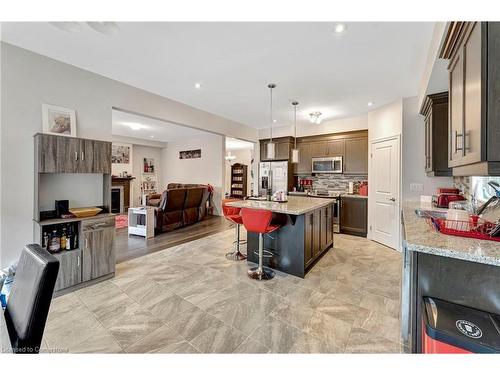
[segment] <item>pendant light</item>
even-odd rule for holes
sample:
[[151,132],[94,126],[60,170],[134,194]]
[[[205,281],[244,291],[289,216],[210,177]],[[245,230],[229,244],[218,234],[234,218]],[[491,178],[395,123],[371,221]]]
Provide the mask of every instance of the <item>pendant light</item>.
[[297,105],[300,103],[296,101],[293,101],[292,104],[294,107],[294,147],[292,150],[292,163],[298,163],[299,161],[299,151],[297,147]]
[[272,139],[273,114],[273,97],[272,95],[273,89],[277,86],[273,83],[268,84],[268,86],[270,90],[270,140],[267,144],[267,148],[266,153],[267,159],[275,159],[276,155],[276,144]]

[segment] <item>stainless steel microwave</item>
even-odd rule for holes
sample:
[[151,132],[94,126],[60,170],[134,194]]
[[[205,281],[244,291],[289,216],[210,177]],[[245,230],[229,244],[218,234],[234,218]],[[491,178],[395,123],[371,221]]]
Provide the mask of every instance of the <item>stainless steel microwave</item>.
[[334,173],[343,174],[343,158],[340,156],[336,157],[312,158],[312,173]]

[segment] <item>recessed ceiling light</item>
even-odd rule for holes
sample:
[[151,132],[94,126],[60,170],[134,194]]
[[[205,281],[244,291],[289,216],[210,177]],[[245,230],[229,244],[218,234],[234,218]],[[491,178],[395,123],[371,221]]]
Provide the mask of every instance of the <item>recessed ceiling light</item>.
[[196,89],[200,89],[202,86],[202,84],[200,83],[195,83],[195,85],[194,85]]
[[338,34],[342,33],[346,31],[347,27],[346,25],[342,23],[338,23],[335,27],[334,31]]
[[150,135],[150,138],[154,138],[154,135]]
[[278,121],[275,119],[273,119],[273,123],[276,123]]
[[373,106],[373,102],[369,102],[366,104],[370,107]]

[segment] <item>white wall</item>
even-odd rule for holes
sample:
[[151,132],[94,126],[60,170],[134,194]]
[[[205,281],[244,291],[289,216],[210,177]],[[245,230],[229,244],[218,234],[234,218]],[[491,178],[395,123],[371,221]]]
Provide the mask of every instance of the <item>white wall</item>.
[[[363,115],[354,117],[334,120],[324,121],[320,124],[312,124],[310,123],[297,125],[297,136],[299,137],[335,133],[359,130],[364,130],[368,128],[368,119],[367,115]],[[289,125],[285,126],[273,127],[273,137],[293,136],[294,132],[293,125]],[[259,138],[269,138],[270,132],[269,128],[259,129]]]
[[241,150],[231,150],[231,155],[235,156],[236,158],[230,162],[226,160],[225,163],[225,186],[224,193],[230,193],[231,179],[231,165],[238,163],[247,165],[247,195],[250,195],[251,189],[252,178],[251,177],[251,162],[252,158],[253,150],[249,149],[245,149]]
[[[161,150],[161,157],[163,189],[170,183],[191,183],[210,184],[215,188],[214,197],[214,201],[215,209],[214,214],[221,215],[221,201],[225,184],[225,170],[224,166],[225,162],[225,139],[223,136],[207,134],[207,136],[182,141],[172,142],[168,142],[167,147]],[[194,149],[201,149],[201,158],[197,159],[179,159],[179,152]]]
[[[33,135],[42,130],[41,108],[43,103],[58,105],[76,110],[77,137],[112,141],[112,107],[226,135],[230,137],[253,141],[257,140],[258,131],[244,125],[116,81],[5,43],[1,41],[1,73],[2,77],[1,96],[1,166],[2,184],[1,188],[0,267],[4,267],[16,261],[23,246],[33,240],[33,185],[34,178]],[[221,174],[223,169],[220,163]]]
[[[427,177],[424,169],[425,161],[425,140],[424,117],[419,114],[418,97],[412,97],[403,99],[403,126],[402,149],[402,200],[419,200],[421,195],[430,195],[435,194],[437,188],[442,187],[453,186],[453,181],[452,177]],[[422,184],[422,191],[412,191],[409,184]]]

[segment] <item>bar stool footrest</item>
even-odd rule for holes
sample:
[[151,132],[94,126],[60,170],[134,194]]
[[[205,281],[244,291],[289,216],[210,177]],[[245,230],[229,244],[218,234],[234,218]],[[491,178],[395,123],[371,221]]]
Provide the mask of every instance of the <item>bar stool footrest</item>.
[[[275,255],[269,250],[263,250],[263,258],[271,258]],[[259,256],[259,252],[258,250],[254,250],[254,254],[258,256]]]

